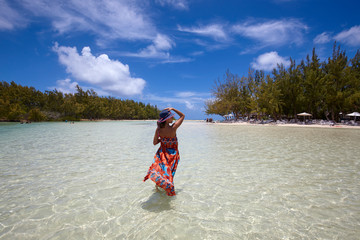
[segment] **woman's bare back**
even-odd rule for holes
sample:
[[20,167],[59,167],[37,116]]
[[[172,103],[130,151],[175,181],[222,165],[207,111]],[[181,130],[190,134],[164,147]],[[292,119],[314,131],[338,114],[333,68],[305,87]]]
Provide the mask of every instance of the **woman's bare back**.
[[171,126],[168,125],[163,128],[159,128],[159,135],[162,137],[175,137],[176,135],[176,129]]

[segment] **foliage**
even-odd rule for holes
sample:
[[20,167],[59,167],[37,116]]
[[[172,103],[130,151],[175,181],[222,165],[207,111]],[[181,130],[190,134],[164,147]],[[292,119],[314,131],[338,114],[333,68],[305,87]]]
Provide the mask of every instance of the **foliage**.
[[321,119],[330,119],[337,122],[343,114],[355,111],[360,111],[360,51],[358,50],[353,59],[348,60],[346,55],[335,42],[332,57],[321,63],[313,48],[312,56],[308,56],[298,66],[293,59],[290,59],[290,65],[287,69],[282,65],[278,65],[271,73],[265,75],[264,71],[255,71],[250,69],[247,77],[240,77],[227,70],[222,81],[218,80],[213,87],[212,92],[214,99],[205,103],[206,114],[217,114],[222,116],[232,112],[236,119],[242,116],[262,118],[273,117],[275,120],[284,117],[293,118],[297,118],[297,114],[301,112],[308,112],[312,114],[314,118]]
[[63,93],[56,90],[41,92],[32,87],[23,86],[19,85],[14,82],[8,83],[4,81],[0,83],[0,120],[5,121],[17,121],[26,119],[32,121],[56,120],[105,119],[117,120],[124,119],[154,119],[158,118],[159,111],[156,106],[146,105],[141,102],[136,102],[132,100],[122,100],[111,97],[99,97],[93,89],[85,91],[78,86],[76,94],[67,93]]
[[35,108],[34,108],[29,111],[29,113],[28,120],[36,122],[38,122],[46,120],[46,118],[45,114],[44,114],[39,110],[41,109]]

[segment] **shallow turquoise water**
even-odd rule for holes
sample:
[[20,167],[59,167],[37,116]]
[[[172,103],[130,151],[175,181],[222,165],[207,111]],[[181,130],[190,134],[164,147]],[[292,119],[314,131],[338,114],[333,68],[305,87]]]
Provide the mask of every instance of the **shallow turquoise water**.
[[108,121],[102,122],[11,124],[0,123],[0,239],[357,239],[360,234],[360,129],[342,129],[302,128],[267,126],[222,126],[187,120],[178,131],[179,147],[181,158],[175,178],[176,197],[168,197],[163,191],[157,191],[151,181],[142,182],[158,146],[151,145],[156,123],[151,121]]

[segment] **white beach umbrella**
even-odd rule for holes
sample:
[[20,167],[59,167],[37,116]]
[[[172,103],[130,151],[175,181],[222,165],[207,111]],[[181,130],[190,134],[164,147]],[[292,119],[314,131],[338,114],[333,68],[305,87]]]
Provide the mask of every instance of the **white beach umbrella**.
[[222,116],[227,119],[228,117],[229,119],[235,116],[231,113],[227,115]]
[[299,116],[305,116],[303,117],[308,116],[312,116],[312,114],[304,112],[302,113],[296,114]]
[[299,116],[303,116],[304,118],[304,123],[305,121],[305,117],[308,116],[312,116],[312,114],[304,112],[302,113],[296,114]]
[[347,116],[353,116],[355,121],[356,121],[356,117],[360,117],[360,113],[358,112],[354,112],[346,115]]

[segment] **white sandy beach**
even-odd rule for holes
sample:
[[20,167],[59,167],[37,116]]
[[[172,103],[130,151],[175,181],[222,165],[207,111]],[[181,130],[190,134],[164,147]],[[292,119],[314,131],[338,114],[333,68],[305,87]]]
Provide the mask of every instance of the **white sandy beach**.
[[284,127],[295,127],[314,128],[343,128],[360,129],[360,126],[356,126],[340,124],[331,125],[329,124],[307,124],[297,123],[299,124],[294,123],[276,124],[277,123],[261,124],[257,124],[246,122],[216,122],[212,124],[219,125],[239,125],[258,126],[265,126]]

